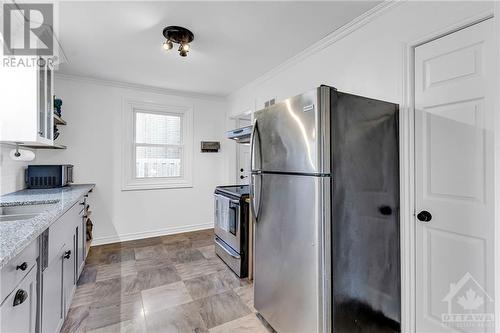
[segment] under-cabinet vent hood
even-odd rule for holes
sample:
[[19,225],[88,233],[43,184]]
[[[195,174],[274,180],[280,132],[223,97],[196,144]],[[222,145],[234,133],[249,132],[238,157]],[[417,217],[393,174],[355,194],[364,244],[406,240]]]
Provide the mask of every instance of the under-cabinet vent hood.
[[229,139],[233,139],[239,143],[250,143],[250,140],[252,132],[252,126],[245,126],[247,127],[242,127],[234,130],[228,131],[226,134]]

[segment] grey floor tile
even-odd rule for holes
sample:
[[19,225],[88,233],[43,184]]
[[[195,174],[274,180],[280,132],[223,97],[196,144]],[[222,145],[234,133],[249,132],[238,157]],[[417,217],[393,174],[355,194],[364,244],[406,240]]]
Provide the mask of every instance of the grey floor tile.
[[226,285],[233,289],[247,285],[251,283],[245,278],[241,279],[232,271],[231,271],[226,265],[224,270],[219,271],[219,275]]
[[212,333],[232,333],[236,332],[241,333],[272,333],[273,331],[269,329],[257,318],[255,314],[250,314],[245,316],[223,324],[210,329],[209,332]]
[[144,313],[142,305],[142,299],[139,293],[132,295],[122,295],[119,302],[115,304],[106,306],[98,306],[94,304],[90,307],[89,317],[87,321],[87,329],[95,329],[115,324],[123,321],[132,320],[140,320],[144,318]]
[[176,282],[182,280],[178,274],[174,266],[167,266],[162,268],[156,269],[143,270],[138,272],[137,277],[137,282],[139,285],[140,290],[151,289],[159,286]]
[[205,246],[197,248],[201,253],[202,251],[203,256],[207,259],[215,258],[216,257],[215,250],[215,246],[213,245],[207,245],[209,246]]
[[175,252],[175,259],[177,263],[186,263],[206,259],[203,255],[199,250],[189,248],[191,249],[183,249]]
[[196,305],[192,302],[186,304],[160,311],[148,313],[146,315],[147,333],[186,333],[190,332],[201,333],[208,332],[206,325],[199,313]]
[[193,299],[198,299],[210,296],[221,293],[230,289],[226,285],[217,273],[210,274],[201,276],[186,280],[184,282],[190,294]]
[[97,271],[97,267],[95,266],[90,265],[86,265],[82,271],[82,272],[77,283],[79,285],[87,284],[96,282]]
[[60,332],[63,333],[83,333],[86,331],[87,323],[89,315],[89,305],[83,305],[85,306],[72,307],[68,312],[67,316],[63,325]]
[[140,292],[140,287],[137,281],[137,275],[131,275],[127,276],[99,281],[95,285],[95,289],[93,305],[101,307],[120,303],[127,299],[126,296],[136,294]]
[[237,288],[234,289],[234,291],[251,311],[253,312],[257,312],[254,307],[254,295],[253,284],[247,284],[247,285]]
[[180,277],[184,280],[192,278],[217,272],[226,268],[225,264],[217,258],[207,259],[192,262],[176,264],[175,266]]
[[203,320],[209,329],[247,315],[251,313],[251,311],[240,299],[233,291],[228,291],[223,293],[212,296],[195,301],[199,308],[200,314]]
[[122,247],[127,248],[134,249],[140,247],[158,245],[156,244],[161,244],[163,238],[159,237],[149,237],[151,238],[146,238],[128,241],[120,243]]
[[141,271],[146,270],[163,268],[169,266],[171,266],[175,264],[175,259],[172,259],[168,256],[160,256],[152,258],[140,260],[136,260],[135,265],[137,272]]
[[135,254],[134,249],[121,248],[113,251],[105,252],[104,252],[100,255],[103,256],[106,264],[111,264],[123,262],[127,261],[131,261],[135,260]]
[[173,307],[190,302],[193,300],[190,295],[183,282],[177,282],[150,289],[144,290],[142,292],[143,307],[146,313],[164,310]]
[[97,265],[97,272],[96,281],[121,277],[129,275],[133,275],[137,274],[137,270],[135,266],[135,261],[125,261],[120,263],[101,265]]
[[95,301],[95,283],[88,283],[86,284],[80,285],[76,287],[75,293],[72,300],[71,307],[78,307],[84,305],[88,305]]
[[166,248],[162,244],[158,244],[156,245],[140,247],[133,249],[135,253],[135,258],[137,261],[142,260],[150,260],[154,258],[158,258],[165,257],[167,254]]
[[86,331],[89,333],[147,333],[146,324],[144,318],[138,318],[140,319],[129,320],[123,321],[112,325],[106,326],[92,330]]

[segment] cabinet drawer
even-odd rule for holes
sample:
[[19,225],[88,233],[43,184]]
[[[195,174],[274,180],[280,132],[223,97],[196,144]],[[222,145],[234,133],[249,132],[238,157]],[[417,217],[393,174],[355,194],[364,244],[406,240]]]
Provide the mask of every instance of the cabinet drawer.
[[18,284],[28,273],[34,267],[36,267],[36,260],[38,256],[38,240],[35,240],[17,256],[9,262],[6,266],[2,268],[0,275],[0,302],[2,302],[13,290]]
[[48,254],[48,259],[47,263],[50,264],[59,254],[61,250],[67,242],[68,236],[73,234],[78,219],[80,207],[79,203],[77,202],[53,224],[49,228],[48,249],[47,256]]
[[11,333],[36,333],[36,302],[37,298],[36,283],[36,274],[37,270],[35,266],[21,282],[3,302],[0,308],[0,332]]

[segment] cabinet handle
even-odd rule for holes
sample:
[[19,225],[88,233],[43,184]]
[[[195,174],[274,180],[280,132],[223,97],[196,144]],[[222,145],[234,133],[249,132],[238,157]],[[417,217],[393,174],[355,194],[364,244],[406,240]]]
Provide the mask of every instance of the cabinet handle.
[[27,268],[28,267],[27,262],[23,262],[22,264],[17,266],[16,269],[16,270],[20,270],[25,271]]
[[69,250],[65,252],[63,257],[66,259],[69,259],[71,256],[71,250]]
[[16,292],[13,303],[13,306],[16,306],[21,304],[28,298],[28,294],[27,291],[20,289]]

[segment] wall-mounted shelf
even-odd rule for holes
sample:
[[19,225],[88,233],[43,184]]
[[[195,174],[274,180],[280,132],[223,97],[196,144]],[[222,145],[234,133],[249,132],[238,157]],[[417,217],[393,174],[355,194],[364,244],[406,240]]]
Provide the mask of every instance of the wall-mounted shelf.
[[67,125],[66,121],[64,120],[59,116],[54,113],[53,118],[54,116],[54,124],[59,125]]
[[58,144],[55,144],[51,146],[47,145],[36,145],[24,144],[19,145],[21,146],[34,149],[67,149],[67,146]]

